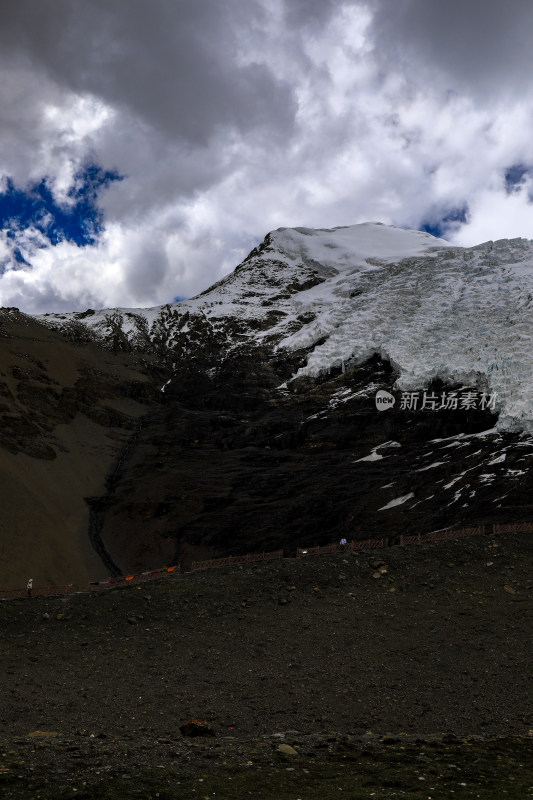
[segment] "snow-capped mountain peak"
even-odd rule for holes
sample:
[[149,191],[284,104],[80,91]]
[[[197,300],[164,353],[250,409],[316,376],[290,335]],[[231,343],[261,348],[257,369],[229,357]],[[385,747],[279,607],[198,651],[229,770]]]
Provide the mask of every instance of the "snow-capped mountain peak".
[[319,271],[325,267],[337,272],[344,271],[375,269],[378,263],[394,262],[408,257],[427,255],[438,249],[451,247],[450,243],[424,232],[388,226],[378,222],[371,222],[348,226],[338,227],[331,229],[280,228],[270,234],[272,247],[288,259],[301,264],[316,265]]
[[81,314],[44,317],[48,324],[64,326],[75,322],[106,338],[122,335],[133,347],[157,339],[171,349],[180,343],[180,353],[191,353],[183,341],[194,335],[195,319],[210,336],[226,342],[226,348],[239,347],[246,341],[275,349],[278,353],[304,351],[305,361],[292,377],[315,377],[337,367],[361,364],[376,353],[391,363],[398,374],[396,388],[406,390],[422,389],[438,377],[446,383],[461,384],[495,394],[500,428],[533,430],[533,371],[530,358],[533,347],[533,242],[521,239],[488,242],[471,248],[459,248],[429,234],[373,223],[329,229],[281,228],[270,233],[231,274],[197,297],[180,303],[152,309],[117,309]]
[[[520,239],[460,248],[421,232],[370,223],[331,230],[281,229],[271,232],[232,273],[192,300],[148,309],[112,309],[41,317],[54,332],[15,310],[3,310],[0,320],[4,341],[2,438],[8,487],[18,465],[9,458],[20,453],[55,465],[33,470],[39,497],[49,497],[51,475],[58,464],[68,478],[54,481],[62,490],[65,519],[71,516],[72,464],[83,465],[87,480],[78,502],[91,497],[90,536],[111,570],[151,569],[191,545],[232,552],[252,552],[357,537],[427,531],[529,518],[533,449],[533,381],[533,243]],[[40,522],[49,512],[39,503],[33,505]],[[20,502],[9,513],[18,520]]]

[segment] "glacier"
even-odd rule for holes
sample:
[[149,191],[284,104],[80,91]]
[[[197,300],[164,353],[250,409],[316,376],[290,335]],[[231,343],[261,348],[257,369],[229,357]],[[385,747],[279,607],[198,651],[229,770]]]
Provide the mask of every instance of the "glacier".
[[[300,373],[314,376],[341,363],[361,363],[375,353],[389,360],[399,373],[396,388],[404,390],[424,389],[437,377],[448,383],[478,388],[496,395],[500,429],[531,430],[533,426],[533,375],[532,350],[533,294],[533,243],[522,239],[489,242],[470,248],[458,248],[434,240],[423,255],[415,251],[420,249],[420,236],[413,235],[413,254],[400,258],[383,255],[381,228],[374,226],[376,246],[372,262],[381,261],[380,266],[372,271],[344,269],[328,280],[327,292],[322,284],[298,295],[297,308],[300,313],[320,307],[320,313],[315,323],[282,340],[279,346],[294,347],[310,346],[314,341],[326,339],[313,349]],[[399,241],[406,242],[405,231],[400,231]],[[388,243],[392,238],[390,229],[386,229]]]

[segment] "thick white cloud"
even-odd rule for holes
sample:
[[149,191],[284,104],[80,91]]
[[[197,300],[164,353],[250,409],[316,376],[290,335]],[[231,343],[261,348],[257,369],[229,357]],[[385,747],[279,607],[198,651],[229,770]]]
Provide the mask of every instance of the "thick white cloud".
[[[533,218],[528,175],[515,191],[505,190],[505,171],[513,165],[533,166],[530,51],[523,38],[533,12],[525,1],[490,8],[478,1],[439,3],[428,0],[228,0],[227,4],[212,0],[39,0],[4,0],[0,29],[0,177],[10,176],[20,188],[46,176],[59,202],[65,203],[79,167],[90,160],[126,176],[99,195],[106,227],[97,245],[81,248],[65,241],[51,248],[35,231],[21,232],[17,243],[30,265],[7,270],[0,277],[0,302],[30,311],[66,310],[110,305],[133,306],[157,304],[201,291],[234,266],[271,228],[294,225],[325,227],[374,220],[414,227],[439,221],[450,211],[467,209],[466,222],[451,226],[449,236],[462,245],[517,234],[533,238]],[[0,260],[4,263],[9,240],[0,241]]]

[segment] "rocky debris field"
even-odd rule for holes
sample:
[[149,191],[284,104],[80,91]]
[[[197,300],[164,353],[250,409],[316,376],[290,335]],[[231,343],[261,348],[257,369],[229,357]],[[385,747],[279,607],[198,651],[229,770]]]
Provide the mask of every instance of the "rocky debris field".
[[294,730],[246,739],[230,736],[215,739],[177,740],[171,736],[141,740],[135,736],[91,738],[87,733],[70,738],[60,738],[45,732],[29,737],[0,741],[0,784],[3,798],[49,798],[55,800],[74,797],[86,800],[127,800],[135,798],[181,800],[185,798],[239,800],[252,796],[261,800],[328,800],[339,797],[361,800],[400,798],[404,800],[448,800],[452,798],[494,800],[525,800],[533,796],[531,760],[532,740],[524,737],[497,738],[440,736],[420,737],[403,735],[382,737],[372,734],[357,736],[332,731],[314,735],[303,735]]
[[[180,575],[137,586],[63,597],[1,601],[0,785],[5,798],[120,797],[253,797],[314,798],[336,796],[341,788],[350,798],[530,797],[532,784],[531,651],[531,537],[527,534],[507,534],[363,553],[301,559]],[[216,736],[185,738],[179,728],[195,717],[203,719]]]

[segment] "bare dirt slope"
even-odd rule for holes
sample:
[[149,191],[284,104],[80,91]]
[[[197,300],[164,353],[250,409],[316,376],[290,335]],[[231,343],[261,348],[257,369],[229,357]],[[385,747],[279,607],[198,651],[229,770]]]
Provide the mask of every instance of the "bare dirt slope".
[[88,498],[104,492],[106,478],[135,430],[138,418],[148,410],[155,393],[145,364],[131,354],[110,352],[89,341],[68,340],[28,317],[15,311],[2,311],[0,318],[0,537],[0,588],[25,586],[28,577],[33,577],[35,587],[72,582],[83,586],[96,576],[105,577],[109,572],[90,543]]

